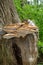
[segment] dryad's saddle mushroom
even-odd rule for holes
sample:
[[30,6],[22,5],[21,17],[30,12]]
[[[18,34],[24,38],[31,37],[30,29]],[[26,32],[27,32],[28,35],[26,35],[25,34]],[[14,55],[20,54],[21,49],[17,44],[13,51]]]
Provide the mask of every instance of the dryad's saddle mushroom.
[[21,23],[18,23],[14,24],[7,25],[2,29],[8,34],[6,34],[2,37],[5,38],[9,39],[14,37],[18,37],[22,36],[22,37],[26,36],[26,35],[31,33],[38,32],[38,27],[36,26],[30,26],[29,24]]

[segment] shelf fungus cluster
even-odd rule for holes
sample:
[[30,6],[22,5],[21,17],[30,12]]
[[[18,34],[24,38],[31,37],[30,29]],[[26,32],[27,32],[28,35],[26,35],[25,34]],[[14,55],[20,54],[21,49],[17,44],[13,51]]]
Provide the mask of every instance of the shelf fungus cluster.
[[7,25],[3,28],[3,32],[4,31],[8,34],[3,35],[3,38],[9,39],[15,37],[24,37],[28,34],[29,34],[33,33],[38,32],[38,27],[36,26],[30,26],[29,24],[21,23],[18,23],[14,24]]
[[[12,45],[13,55],[14,56],[15,56],[17,63],[17,65],[35,65],[37,62],[38,51],[37,48],[38,34],[38,27],[36,26],[32,26],[28,24],[22,23],[17,23],[13,24],[10,24],[3,27],[3,31],[6,32],[2,35],[4,39],[11,40]],[[14,58],[15,57],[13,57],[13,58]]]

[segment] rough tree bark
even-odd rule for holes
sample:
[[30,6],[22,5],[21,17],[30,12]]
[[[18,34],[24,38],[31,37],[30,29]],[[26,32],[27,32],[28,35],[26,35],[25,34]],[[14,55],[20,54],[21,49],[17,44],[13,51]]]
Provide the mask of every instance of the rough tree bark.
[[20,22],[20,20],[17,13],[15,6],[13,4],[13,0],[0,0],[0,24],[6,25],[4,24],[9,24],[17,22]]

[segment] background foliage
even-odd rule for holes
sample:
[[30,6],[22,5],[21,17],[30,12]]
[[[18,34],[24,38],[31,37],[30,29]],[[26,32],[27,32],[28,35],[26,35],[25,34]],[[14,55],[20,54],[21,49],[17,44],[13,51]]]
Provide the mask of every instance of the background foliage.
[[[43,60],[42,58],[43,58],[43,5],[30,5],[25,3],[27,3],[26,0],[23,1],[23,0],[14,0],[14,1],[18,14],[21,20],[24,20],[24,19],[30,19],[33,20],[39,28],[39,42],[38,43],[39,58]],[[38,65],[42,65],[42,64],[38,64]],[[42,55],[42,58],[41,58],[41,55]]]
[[14,0],[16,7],[18,13],[21,20],[27,19],[31,19],[31,20],[35,21],[36,24],[39,28],[39,35],[40,41],[43,41],[43,6],[39,5],[40,6],[35,5],[31,5],[22,3],[22,1],[20,0]]

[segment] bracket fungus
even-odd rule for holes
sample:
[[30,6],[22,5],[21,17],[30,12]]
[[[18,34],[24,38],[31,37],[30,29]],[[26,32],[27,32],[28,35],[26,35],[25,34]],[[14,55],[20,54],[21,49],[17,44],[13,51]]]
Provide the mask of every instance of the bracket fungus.
[[24,37],[28,34],[35,33],[33,32],[38,32],[38,27],[36,26],[30,26],[29,24],[21,23],[14,23],[16,24],[11,24],[4,27],[3,30],[8,34],[6,34],[2,37],[5,38],[9,39],[15,37],[22,37],[20,36]]

